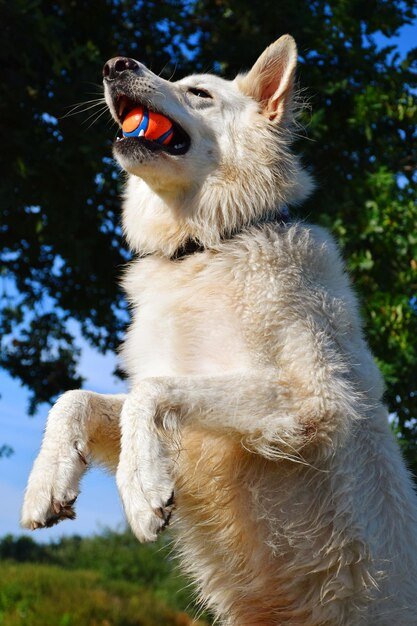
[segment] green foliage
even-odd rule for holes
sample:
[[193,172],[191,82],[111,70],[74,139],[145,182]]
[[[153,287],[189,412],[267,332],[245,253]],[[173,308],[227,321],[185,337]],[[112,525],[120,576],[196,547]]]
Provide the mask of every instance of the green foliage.
[[3,146],[0,155],[2,178],[0,189],[0,272],[4,285],[0,292],[0,365],[22,381],[31,392],[30,412],[34,411],[38,403],[55,397],[61,391],[81,385],[76,369],[79,354],[74,347],[74,337],[68,332],[68,318],[78,321],[85,338],[102,351],[117,349],[126,321],[125,305],[119,287],[120,271],[128,256],[122,246],[119,219],[120,194],[111,157],[112,132],[101,119],[93,129],[84,123],[92,111],[95,118],[103,109],[92,108],[83,116],[66,116],[73,105],[102,95],[101,68],[108,58],[129,49],[151,65],[161,67],[178,54],[179,44],[175,42],[180,29],[173,19],[187,20],[180,2],[110,2],[18,0],[10,3],[0,2],[1,38],[0,59],[4,72],[0,87],[0,123]]
[[[116,282],[127,256],[122,246],[118,224],[119,191],[110,153],[112,132],[99,122],[87,131],[76,117],[61,118],[67,105],[88,99],[89,83],[98,83],[102,62],[117,53],[131,53],[168,78],[175,64],[178,77],[192,68],[202,71],[213,68],[230,77],[251,65],[263,48],[286,31],[294,35],[299,46],[301,97],[310,102],[302,117],[297,147],[317,181],[317,191],[299,212],[301,217],[328,226],[340,242],[363,307],[366,334],[387,382],[387,404],[396,417],[396,429],[413,468],[417,471],[417,394],[415,374],[417,367],[417,245],[416,126],[417,48],[402,59],[393,45],[380,50],[373,38],[378,31],[389,37],[415,19],[417,0],[372,0],[368,2],[331,0],[267,0],[258,3],[247,0],[188,0],[160,3],[148,0],[132,3],[101,0],[97,2],[21,0],[1,5],[3,69],[0,104],[3,129],[0,247],[0,272],[13,286],[10,298],[4,297],[0,324],[3,340],[0,363],[29,387],[33,394],[32,409],[38,401],[54,398],[58,391],[80,383],[76,369],[77,353],[67,330],[69,318],[79,321],[84,336],[100,349],[116,349],[125,323],[124,304]],[[45,317],[44,307],[53,307],[55,316]],[[20,54],[9,55],[17,47]],[[20,295],[13,295],[14,284]]]
[[168,540],[163,538],[156,544],[140,544],[130,532],[120,533],[105,530],[102,534],[84,538],[77,536],[65,537],[54,543],[40,544],[25,536],[15,538],[9,535],[0,540],[0,560],[11,559],[15,561],[55,565],[70,570],[93,570],[99,572],[102,580],[131,582],[152,590],[155,596],[177,610],[183,611],[193,605],[193,592],[189,585],[189,581],[184,578],[176,568]]
[[[76,537],[62,538],[58,542],[47,544],[38,544],[27,536],[16,537],[9,535],[0,540],[0,624],[40,626],[61,624],[60,619],[68,620],[69,625],[88,624],[97,625],[150,626],[164,624],[176,624],[180,626],[191,624],[191,619],[186,615],[196,612],[193,591],[188,582],[176,569],[167,540],[153,544],[141,545],[130,532],[118,533],[107,531],[102,534],[86,538]],[[24,582],[31,579],[33,583],[29,585]]]

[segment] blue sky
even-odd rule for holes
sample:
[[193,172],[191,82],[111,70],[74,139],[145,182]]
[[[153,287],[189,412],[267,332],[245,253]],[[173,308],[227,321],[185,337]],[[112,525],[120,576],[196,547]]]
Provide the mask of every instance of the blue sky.
[[[27,418],[27,392],[5,372],[0,369],[0,444],[7,443],[15,449],[14,455],[7,459],[0,459],[0,537],[6,533],[18,534],[23,533],[19,527],[18,520],[24,490],[31,466],[40,446],[48,408],[43,405],[34,418]],[[119,528],[124,526],[124,518],[113,477],[106,475],[102,470],[94,469],[89,472],[84,479],[81,493],[77,502],[77,520],[64,522],[51,529],[44,529],[32,535],[39,541],[45,541],[75,533],[83,535],[93,533],[103,527]],[[111,393],[125,391],[125,385],[111,375],[117,361],[113,355],[102,356],[80,339],[79,343],[83,349],[80,372],[86,379],[84,387],[100,393]],[[389,40],[381,35],[376,36],[376,40],[379,45],[397,44],[402,55],[417,44],[417,23],[402,29],[400,35]]]
[[[11,379],[4,371],[0,370],[0,421],[1,427],[0,444],[5,442],[16,450],[12,457],[0,460],[0,537],[6,533],[21,534],[30,534],[39,541],[55,539],[61,536],[75,533],[83,535],[90,534],[104,526],[113,528],[122,527],[125,523],[113,477],[98,469],[91,470],[85,477],[77,504],[77,520],[67,521],[50,529],[43,529],[33,533],[20,530],[18,521],[24,489],[34,459],[40,446],[47,413],[49,407],[43,404],[34,418],[27,417],[27,393],[16,380]],[[117,361],[113,355],[103,356],[79,339],[82,350],[80,373],[86,378],[85,388],[102,393],[119,393],[125,391],[125,384],[111,375]]]
[[381,46],[392,45],[397,45],[399,50],[402,55],[407,53],[408,51],[417,46],[417,21],[412,24],[403,27],[400,32],[396,37],[388,38],[380,34],[375,36],[376,43]]

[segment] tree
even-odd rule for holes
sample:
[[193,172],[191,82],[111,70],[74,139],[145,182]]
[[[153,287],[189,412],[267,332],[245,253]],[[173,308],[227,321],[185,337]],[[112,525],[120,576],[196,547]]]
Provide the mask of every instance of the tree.
[[180,2],[142,2],[74,1],[50,2],[19,0],[1,4],[2,42],[0,56],[3,69],[1,101],[2,149],[0,157],[2,180],[0,195],[2,217],[0,229],[0,270],[3,281],[0,326],[2,338],[0,365],[22,381],[31,391],[30,412],[34,412],[39,402],[49,401],[63,390],[79,386],[82,382],[76,367],[79,353],[68,327],[69,319],[78,320],[83,335],[101,351],[114,350],[120,342],[127,317],[118,279],[128,255],[122,244],[119,223],[120,190],[111,153],[112,131],[99,121],[92,129],[82,124],[82,119],[64,115],[75,102],[89,100],[93,118],[104,111],[104,103],[92,102],[91,90],[102,97],[101,68],[108,58],[129,50],[151,66],[160,67],[174,60],[186,46],[186,37],[180,37],[179,19],[186,23],[187,15]]
[[[20,295],[3,305],[2,326],[5,338],[0,364],[24,382],[33,392],[32,410],[38,401],[51,399],[61,390],[78,384],[74,343],[65,325],[70,318],[80,321],[83,334],[101,350],[116,348],[127,317],[116,281],[127,255],[122,246],[118,222],[119,192],[110,153],[111,131],[99,122],[87,133],[73,117],[58,120],[65,105],[85,98],[87,81],[96,81],[102,61],[115,54],[128,51],[158,71],[168,62],[166,77],[176,64],[179,77],[191,68],[203,71],[212,68],[229,77],[250,66],[265,46],[286,31],[294,35],[300,48],[300,99],[309,102],[301,117],[297,146],[318,182],[317,191],[299,211],[300,217],[329,226],[340,242],[363,307],[367,336],[387,383],[386,401],[396,417],[396,428],[410,461],[417,470],[417,341],[416,126],[417,49],[401,60],[393,45],[380,50],[373,39],[378,31],[390,37],[415,19],[416,0],[379,0],[343,2],[339,0],[265,0],[260,4],[245,0],[200,0],[164,3],[152,2],[34,2],[22,1],[4,6],[7,39],[0,52],[12,49],[18,35],[25,42],[22,54],[14,55],[2,82],[6,145],[1,158],[4,175],[2,206],[2,274],[14,282]],[[39,306],[52,305],[45,314]]]

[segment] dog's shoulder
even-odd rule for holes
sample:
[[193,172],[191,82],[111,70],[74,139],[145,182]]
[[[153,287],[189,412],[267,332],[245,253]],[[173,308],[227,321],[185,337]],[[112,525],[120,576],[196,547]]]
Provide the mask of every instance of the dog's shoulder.
[[223,261],[228,263],[236,271],[239,267],[247,275],[258,275],[260,280],[266,280],[270,283],[285,284],[299,291],[302,287],[310,289],[315,285],[319,288],[339,293],[350,289],[349,281],[338,245],[329,231],[322,227],[301,222],[293,222],[288,224],[268,223],[253,227],[242,233],[231,242],[226,242],[221,250]]
[[323,328],[330,325],[336,333],[346,333],[346,329],[350,329],[351,336],[361,337],[361,323],[357,298],[351,286],[338,246],[329,232],[321,227],[300,222],[288,224],[265,224],[250,229],[225,246],[222,264],[227,265],[237,289],[242,307],[247,313],[246,320],[257,320],[258,325],[270,329],[280,326],[286,335],[290,324],[304,324],[309,320]]

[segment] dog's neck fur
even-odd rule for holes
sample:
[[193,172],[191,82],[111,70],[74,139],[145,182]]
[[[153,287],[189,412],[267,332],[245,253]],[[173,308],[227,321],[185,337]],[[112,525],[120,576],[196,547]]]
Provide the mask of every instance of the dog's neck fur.
[[[159,189],[150,181],[130,175],[126,186],[123,216],[123,225],[127,240],[132,250],[142,255],[157,253],[171,258],[191,241],[197,242],[203,248],[216,248],[222,241],[251,226],[265,220],[280,221],[289,204],[297,204],[308,196],[313,186],[308,174],[283,140],[277,157],[277,143],[274,143],[274,158],[266,158],[249,167],[244,154],[233,163],[227,163],[228,172],[217,171],[207,174],[199,185],[188,188],[174,185],[170,188]],[[269,137],[264,137],[266,146]]]
[[[261,219],[250,224],[245,227],[233,232],[222,238],[223,241],[234,238],[248,228],[252,226],[260,226],[263,224],[271,224],[284,225],[288,223],[290,219],[288,207],[284,206]],[[196,253],[205,251],[207,248],[197,240],[190,237],[185,243],[178,248],[170,258],[174,261],[181,260]],[[141,256],[150,256],[148,254]]]

